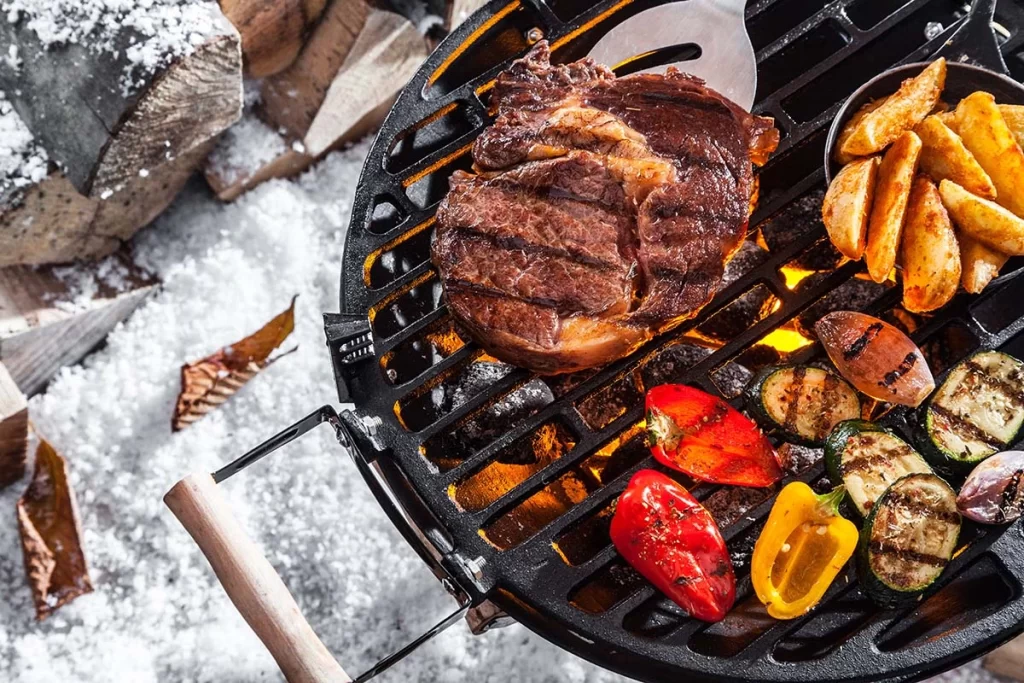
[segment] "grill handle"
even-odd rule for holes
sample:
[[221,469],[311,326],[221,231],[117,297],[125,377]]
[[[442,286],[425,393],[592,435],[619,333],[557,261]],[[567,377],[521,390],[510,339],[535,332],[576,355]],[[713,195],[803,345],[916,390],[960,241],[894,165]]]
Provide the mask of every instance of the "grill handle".
[[248,536],[234,515],[211,475],[198,472],[178,482],[164,497],[164,501],[195,541],[209,561],[222,586],[236,607],[275,659],[289,683],[344,683],[352,680],[332,656],[301,613],[292,595],[263,553]]

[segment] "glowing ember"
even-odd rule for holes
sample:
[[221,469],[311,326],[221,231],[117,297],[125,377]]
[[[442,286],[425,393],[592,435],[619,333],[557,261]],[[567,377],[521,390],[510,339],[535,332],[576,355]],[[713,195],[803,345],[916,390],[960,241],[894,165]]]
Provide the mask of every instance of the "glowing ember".
[[792,353],[813,343],[813,341],[794,329],[779,328],[771,332],[758,341],[756,345],[767,346],[775,349],[783,354]]

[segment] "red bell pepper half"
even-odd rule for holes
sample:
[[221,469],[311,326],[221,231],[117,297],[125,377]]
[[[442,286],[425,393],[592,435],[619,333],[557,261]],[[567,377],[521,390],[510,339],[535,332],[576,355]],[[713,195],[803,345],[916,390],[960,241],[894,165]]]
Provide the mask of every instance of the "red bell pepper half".
[[711,515],[681,486],[665,475],[654,470],[641,470],[634,475],[618,502],[610,527],[611,540],[620,554],[641,574],[668,597],[695,618],[703,621],[716,622],[722,620],[735,602],[735,575],[725,543]]
[[753,487],[768,487],[784,477],[778,455],[768,439],[754,422],[717,397],[686,385],[660,385],[649,390],[646,399],[646,413],[648,436],[654,457],[666,466],[706,482]]

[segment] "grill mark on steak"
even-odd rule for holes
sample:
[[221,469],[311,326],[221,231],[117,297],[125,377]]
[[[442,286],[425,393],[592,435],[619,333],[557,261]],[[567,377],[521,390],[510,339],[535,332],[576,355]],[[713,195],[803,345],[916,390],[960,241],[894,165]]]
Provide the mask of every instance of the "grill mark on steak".
[[754,185],[751,158],[763,160],[778,144],[778,133],[769,120],[752,116],[693,77],[670,70],[665,76],[644,74],[616,79],[611,71],[586,59],[572,64],[550,65],[548,46],[543,41],[496,79],[490,102],[497,119],[474,143],[474,174],[454,173],[450,191],[439,207],[431,257],[440,272],[449,308],[477,341],[496,357],[543,372],[569,372],[606,363],[628,353],[653,335],[695,315],[718,291],[727,261],[745,237]]
[[557,307],[563,313],[584,312],[594,314],[610,311],[624,312],[628,307],[631,296],[631,286],[626,269],[620,268],[617,273],[578,262],[565,256],[548,253],[537,259],[533,253],[520,249],[508,249],[486,236],[468,235],[452,229],[441,236],[439,265],[449,280],[525,301]]
[[472,238],[477,238],[491,242],[498,248],[509,251],[522,251],[528,255],[532,254],[563,259],[604,271],[613,271],[621,269],[621,264],[606,261],[595,258],[583,251],[574,249],[570,247],[559,247],[530,243],[521,237],[513,236],[501,236],[481,231],[475,228],[459,227],[454,230],[459,234]]
[[453,314],[457,316],[470,331],[479,334],[503,333],[549,350],[555,346],[559,329],[559,319],[556,309],[489,293],[465,288],[455,282],[446,284],[445,296],[446,302]]
[[438,221],[450,228],[464,228],[496,237],[517,240],[522,244],[531,244],[572,252],[585,260],[607,264],[622,264],[625,268],[635,257],[635,248],[626,248],[625,240],[634,232],[633,219],[627,212],[621,195],[617,207],[596,201],[590,201],[544,185],[531,186],[502,178],[489,181],[475,177],[457,178],[450,193],[438,211]]

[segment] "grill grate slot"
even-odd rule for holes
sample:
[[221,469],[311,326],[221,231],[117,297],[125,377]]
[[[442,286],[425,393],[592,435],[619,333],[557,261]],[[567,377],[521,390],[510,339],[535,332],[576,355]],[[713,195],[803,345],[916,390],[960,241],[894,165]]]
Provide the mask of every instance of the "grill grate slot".
[[[561,517],[570,509],[600,489],[608,483],[648,458],[648,451],[642,425],[637,423],[618,437],[578,463],[550,484],[533,494],[486,526],[482,532],[485,538],[501,551],[518,545],[538,532],[551,522]],[[606,536],[598,539],[603,548],[608,542]]]
[[523,54],[530,46],[526,36],[532,28],[542,26],[543,22],[539,14],[524,3],[514,0],[500,9],[482,26],[476,31],[430,75],[425,93],[428,98],[438,98],[459,88],[464,84],[497,69],[506,62]]
[[[773,657],[782,662],[803,662],[820,659],[835,650],[872,620],[876,611],[874,604],[856,587],[844,587],[842,592],[838,597],[827,602],[818,609],[810,619],[778,641],[772,653]],[[848,572],[844,580],[851,581]]]
[[392,173],[400,173],[421,160],[440,151],[474,131],[475,123],[469,112],[469,105],[464,102],[455,102],[440,109],[436,113],[396,136],[387,157],[385,164],[386,170]]
[[747,20],[747,29],[755,51],[759,51],[780,39],[788,32],[819,12],[829,4],[828,0],[781,0],[770,6],[768,10],[760,12]]
[[564,422],[558,419],[544,423],[530,434],[517,440],[501,451],[481,469],[461,481],[449,486],[449,495],[460,509],[471,512],[485,509],[534,475],[548,467],[571,451],[576,445],[578,439]]
[[[872,73],[880,72],[909,57],[929,41],[925,33],[926,26],[933,21],[949,28],[957,19],[956,2],[919,0],[910,3],[877,26],[884,30],[878,38],[873,38],[866,49],[870,54],[870,64],[865,64],[864,58],[856,55],[861,46],[854,43],[839,51],[823,64],[835,64],[808,83],[782,88],[787,92],[781,102],[782,106],[797,123],[809,123],[846,98],[864,82],[865,66]],[[879,8],[882,4],[869,0],[869,4]]]
[[977,559],[952,581],[925,601],[914,611],[893,623],[881,634],[877,644],[881,651],[898,651],[940,638],[967,628],[995,612],[1011,601],[1016,592],[1014,578],[1008,574],[994,555],[988,554]]
[[[838,580],[817,612],[793,622],[763,622],[747,578],[741,578],[737,621],[714,629],[691,620],[624,565],[608,542],[608,527],[616,500],[632,473],[653,463],[642,443],[642,397],[646,386],[679,381],[734,397],[757,368],[782,358],[811,359],[821,352],[813,340],[813,322],[830,310],[849,308],[877,313],[914,333],[938,373],[977,347],[1006,344],[1024,325],[1003,302],[956,298],[946,315],[924,319],[898,307],[898,287],[868,281],[858,264],[839,264],[820,223],[825,129],[842,98],[879,70],[940,45],[956,26],[962,3],[954,0],[915,0],[890,4],[852,0],[756,0],[747,4],[748,26],[758,51],[762,80],[756,110],[774,116],[785,136],[779,152],[760,174],[761,196],[748,239],[727,269],[726,286],[698,318],[607,368],[563,377],[533,378],[521,370],[502,369],[494,382],[459,383],[490,360],[453,325],[428,260],[432,215],[454,169],[469,167],[469,145],[488,120],[483,101],[503,62],[527,50],[526,31],[536,26],[554,43],[556,62],[581,57],[615,20],[659,3],[655,0],[521,0],[490,3],[487,11],[460,29],[465,50],[446,43],[401,97],[372,151],[352,214],[367,217],[349,231],[343,275],[342,311],[358,314],[369,310],[378,362],[359,365],[355,396],[361,411],[381,417],[389,450],[419,496],[451,533],[460,552],[485,558],[482,592],[499,584],[507,611],[549,635],[572,631],[583,640],[565,638],[563,644],[610,667],[622,667],[612,649],[655,660],[649,678],[676,681],[692,672],[729,677],[740,667],[759,680],[786,680],[788,662],[817,663],[815,680],[839,680],[867,665],[853,657],[872,647],[871,666],[906,678],[908,661],[953,661],[929,648],[970,631],[974,615],[955,623],[934,618],[932,600],[961,590],[958,577],[993,568],[988,546],[999,534],[973,542],[943,579],[948,585],[922,604],[912,620],[930,631],[920,639],[897,627],[901,614],[878,612],[853,585]],[[721,522],[740,577],[746,577],[750,551],[772,502],[756,499],[762,493],[701,485],[692,490]],[[1003,50],[1015,75],[1024,76],[1024,0],[1002,0],[997,17],[1013,31]],[[818,452],[784,445],[799,479],[820,485],[822,470]],[[1020,611],[1018,573],[999,566],[1011,594],[996,588],[985,604]],[[542,429],[559,429],[557,458],[514,449],[516,443],[531,443]],[[946,30],[929,42],[923,26],[940,21]],[[887,418],[904,427],[904,414],[897,409]],[[1007,349],[1024,353],[1024,336]]]
[[824,60],[850,43],[850,36],[836,19],[828,19],[805,33],[799,38],[761,62],[758,69],[757,98],[759,100],[774,92],[790,81],[793,71],[808,63],[812,64]]

